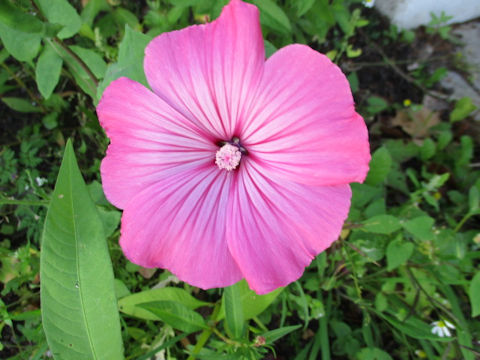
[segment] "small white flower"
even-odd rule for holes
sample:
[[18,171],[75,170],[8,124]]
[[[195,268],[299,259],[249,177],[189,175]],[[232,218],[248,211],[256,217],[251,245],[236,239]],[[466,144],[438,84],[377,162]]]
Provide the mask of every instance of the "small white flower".
[[438,335],[440,337],[450,337],[451,333],[449,329],[455,329],[455,326],[449,322],[445,320],[438,320],[440,321],[436,321],[431,324],[433,326],[432,331],[431,329],[432,334]]
[[47,179],[42,177],[36,177],[35,180],[38,186],[40,187],[44,185],[47,181]]
[[375,0],[364,0],[363,3],[364,6],[370,8],[372,8],[374,6]]

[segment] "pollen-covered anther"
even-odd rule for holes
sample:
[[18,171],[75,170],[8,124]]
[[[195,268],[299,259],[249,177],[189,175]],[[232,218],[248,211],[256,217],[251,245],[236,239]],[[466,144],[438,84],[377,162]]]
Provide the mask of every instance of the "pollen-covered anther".
[[224,170],[230,171],[234,169],[239,165],[242,155],[238,147],[227,143],[221,147],[216,153],[216,158],[215,162],[217,166],[221,169],[226,169]]

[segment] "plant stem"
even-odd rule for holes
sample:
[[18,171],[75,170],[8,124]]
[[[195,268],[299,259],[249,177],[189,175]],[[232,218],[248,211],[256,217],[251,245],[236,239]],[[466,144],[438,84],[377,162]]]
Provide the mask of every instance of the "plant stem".
[[204,329],[198,338],[197,342],[191,354],[187,359],[188,360],[193,360],[197,357],[195,355],[199,353],[203,348],[207,342],[213,332],[215,328],[215,325],[216,319],[220,310],[220,303],[217,302],[211,315],[209,321],[213,323],[209,329]]
[[49,201],[42,200],[32,201],[28,200],[24,200],[4,199],[0,199],[0,205],[16,205],[35,206],[47,206],[49,205]]

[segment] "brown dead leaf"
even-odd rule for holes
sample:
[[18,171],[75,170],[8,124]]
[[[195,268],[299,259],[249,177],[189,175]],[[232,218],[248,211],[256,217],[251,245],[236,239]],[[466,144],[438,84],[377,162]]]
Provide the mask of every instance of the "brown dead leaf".
[[410,108],[397,111],[396,116],[392,120],[392,125],[401,127],[403,130],[415,139],[422,139],[427,137],[431,134],[429,132],[431,128],[440,123],[440,118],[439,113],[424,106],[419,110],[415,111]]
[[145,279],[149,279],[153,276],[157,269],[155,268],[146,268],[140,267],[138,270],[138,271]]

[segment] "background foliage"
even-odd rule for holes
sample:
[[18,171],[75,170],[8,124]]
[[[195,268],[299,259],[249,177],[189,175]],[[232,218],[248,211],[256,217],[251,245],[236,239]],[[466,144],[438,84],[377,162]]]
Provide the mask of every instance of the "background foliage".
[[[299,281],[262,297],[254,294],[244,282],[223,290],[202,291],[180,282],[167,271],[144,269],[126,261],[118,245],[120,213],[105,200],[99,180],[99,166],[108,142],[96,118],[95,106],[108,83],[123,75],[146,84],[141,60],[146,43],[160,33],[216,18],[226,1],[204,0],[154,0],[146,1],[90,0],[77,1],[55,0],[0,0],[0,125],[0,289],[0,358],[13,359],[120,359],[123,351],[126,359],[384,359],[473,359],[479,357],[480,263],[478,128],[471,117],[477,110],[469,97],[452,102],[437,84],[448,68],[467,69],[460,54],[453,53],[453,44],[457,42],[444,18],[434,18],[428,28],[400,32],[358,0],[251,0],[260,8],[267,55],[292,42],[305,43],[324,53],[341,66],[350,81],[359,110],[369,126],[373,155],[370,172],[364,184],[353,184],[352,208],[340,240],[315,259]],[[420,58],[418,49],[427,42],[435,47],[437,58]],[[90,232],[59,226],[63,224],[89,224]],[[435,328],[445,329],[448,322],[451,336],[439,336]],[[40,309],[40,261],[42,282],[42,315]],[[68,341],[65,332],[80,340]],[[425,105],[435,101],[443,106]]]

